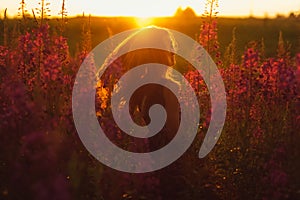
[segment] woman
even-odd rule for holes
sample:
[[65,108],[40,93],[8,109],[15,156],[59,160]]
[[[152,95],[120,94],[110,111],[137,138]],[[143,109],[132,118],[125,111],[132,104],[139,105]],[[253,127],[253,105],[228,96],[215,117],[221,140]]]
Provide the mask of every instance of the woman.
[[[175,56],[172,50],[174,51],[176,47],[176,43],[171,33],[166,29],[154,26],[150,26],[142,29],[133,34],[127,38],[113,51],[112,56],[107,58],[106,62],[113,60],[101,80],[105,82],[107,88],[111,93],[114,88],[116,91],[132,87],[137,81],[137,79],[143,79],[148,73],[151,67],[151,65],[144,68],[144,70],[140,77],[136,77],[136,74],[127,76],[122,87],[116,88],[115,84],[124,74],[134,68],[144,64],[157,63],[174,68],[175,62]],[[165,108],[167,115],[167,120],[163,129],[155,136],[147,138],[146,142],[152,143],[147,149],[144,145],[139,145],[140,141],[146,141],[138,138],[131,138],[122,133],[122,135],[131,144],[135,143],[135,146],[126,147],[128,150],[136,152],[146,152],[161,148],[169,142],[176,133],[179,126],[180,116],[179,104],[176,97],[169,89],[164,86],[156,84],[148,84],[137,89],[130,98],[129,107],[129,111],[134,122],[141,126],[145,126],[150,123],[149,110],[152,105],[159,104]],[[171,70],[160,70],[156,72],[151,69],[152,73],[156,75],[150,77],[154,81],[160,79],[179,85],[172,76]],[[118,58],[114,58],[118,52],[128,52]],[[141,48],[154,45],[157,48]],[[107,99],[109,100],[111,96]]]
[[[129,74],[124,81],[124,85],[117,88],[115,84],[125,73],[143,64],[158,63],[170,67],[174,67],[175,63],[175,55],[170,51],[176,49],[176,43],[171,33],[166,29],[154,26],[151,26],[140,30],[130,36],[121,43],[113,52],[106,62],[114,61],[108,67],[101,79],[104,83],[104,87],[111,93],[115,88],[116,93],[133,85],[140,79],[144,78],[148,75],[150,70],[156,75],[150,77],[154,81],[160,80],[175,84],[180,87],[179,83],[174,79],[170,70],[159,70],[154,73],[151,65],[144,68],[142,74],[138,77]],[[155,151],[163,147],[170,142],[175,135],[178,129],[180,121],[180,107],[176,96],[165,86],[157,84],[147,84],[138,88],[132,95],[129,101],[129,112],[134,122],[141,126],[147,126],[150,122],[149,111],[151,106],[158,103],[164,107],[167,115],[166,123],[162,129],[155,135],[146,139],[133,137],[119,130],[112,131],[112,129],[104,126],[104,131],[110,139],[112,141],[121,148],[125,149],[129,151],[138,153]],[[140,174],[123,175],[117,178],[120,191],[112,194],[106,198],[113,199],[117,199],[128,190],[134,190],[133,199],[138,199],[139,195],[147,196],[147,199],[160,199],[159,197],[161,192],[160,181],[164,176],[156,172],[152,172],[146,175]],[[110,101],[111,96],[108,95],[106,105],[110,118],[104,119],[100,119],[100,123],[105,124],[112,119],[112,115]],[[129,52],[117,58],[114,56],[120,52]],[[153,46],[157,48],[141,48],[136,49],[136,47],[146,47]],[[109,176],[110,169],[107,169],[106,176]],[[112,171],[111,178],[114,179],[114,171]],[[151,162],[151,157],[148,161]]]

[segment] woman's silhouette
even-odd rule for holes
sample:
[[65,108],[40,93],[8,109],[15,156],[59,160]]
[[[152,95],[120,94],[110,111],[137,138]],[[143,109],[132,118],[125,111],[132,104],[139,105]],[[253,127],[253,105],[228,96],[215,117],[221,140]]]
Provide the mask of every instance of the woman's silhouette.
[[[107,82],[116,83],[121,76],[135,67],[145,64],[152,63],[157,63],[174,68],[175,62],[175,55],[171,50],[176,50],[176,42],[170,32],[166,29],[154,26],[144,28],[133,34],[123,41],[114,51],[111,57],[107,59],[107,63],[113,59],[114,61],[110,64],[111,70],[108,69],[106,78],[112,78],[111,74],[115,75],[116,80]],[[150,123],[149,110],[152,105],[159,104],[165,108],[167,115],[166,123],[162,130],[157,135],[147,139],[148,147],[139,144],[142,139],[132,138],[130,143],[135,143],[134,147],[126,147],[130,150],[136,152],[144,152],[156,150],[167,144],[173,137],[176,133],[180,122],[180,109],[178,101],[176,97],[167,87],[157,84],[147,84],[137,89],[130,98],[129,107],[129,111],[134,122],[141,126],[145,126]],[[151,76],[152,81],[160,79],[179,85],[172,75],[171,70],[164,71],[161,70],[154,72],[155,76]],[[144,68],[143,74],[139,77],[129,75],[125,80],[124,89],[133,86],[138,79],[143,79],[147,74],[151,65]],[[114,60],[114,56],[114,55],[120,51],[129,52]],[[137,47],[149,46],[149,45],[158,47],[156,48],[145,48],[134,50]],[[110,91],[112,91],[113,85],[109,85]]]
[[[129,112],[134,122],[141,126],[145,126],[149,124],[151,120],[149,116],[149,110],[152,105],[159,104],[164,107],[167,115],[166,123],[159,133],[151,137],[145,139],[132,137],[123,132],[120,137],[116,137],[118,131],[112,133],[111,129],[107,128],[110,132],[106,134],[115,144],[122,148],[132,152],[149,152],[157,150],[169,143],[175,135],[179,127],[180,121],[180,107],[176,96],[165,86],[157,84],[147,84],[140,87],[134,92],[129,101]],[[126,39],[114,50],[112,55],[108,58],[106,62],[114,61],[108,67],[108,69],[101,78],[106,84],[104,85],[110,93],[114,89],[117,91],[123,88],[116,88],[115,84],[124,74],[134,68],[144,64],[153,63],[158,63],[170,67],[174,67],[175,63],[175,55],[170,51],[176,49],[176,42],[170,32],[166,29],[154,26],[150,26],[142,29],[133,34]],[[146,175],[138,174],[123,175],[118,177],[118,184],[123,185],[119,188],[125,192],[125,190],[134,189],[138,195],[144,194],[151,199],[158,199],[161,194],[160,182],[165,179],[163,174],[155,172]],[[151,79],[156,80],[161,79],[167,82],[175,84],[180,87],[170,71],[172,70],[159,70]],[[151,65],[145,67],[143,73],[138,77],[129,75],[125,80],[124,90],[134,84],[139,79],[143,79],[149,72]],[[113,56],[120,51],[129,52],[117,58]],[[141,47],[150,45],[158,48],[144,48],[135,50],[136,46]],[[115,196],[106,197],[112,199],[119,199],[121,194],[114,193]],[[109,174],[109,169],[105,175],[114,179],[114,175]],[[128,182],[128,185],[122,182]],[[151,162],[150,156],[148,161]],[[146,165],[148,163],[141,163]],[[110,105],[108,101],[107,105]]]

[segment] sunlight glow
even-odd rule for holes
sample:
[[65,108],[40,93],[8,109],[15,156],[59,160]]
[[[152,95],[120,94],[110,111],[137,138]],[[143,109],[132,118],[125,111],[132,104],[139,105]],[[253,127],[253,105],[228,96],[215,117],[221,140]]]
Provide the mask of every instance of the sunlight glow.
[[141,27],[145,27],[151,25],[153,21],[153,18],[149,17],[136,17],[135,20],[135,22],[137,26],[143,28]]
[[[84,0],[86,1],[78,0],[66,0],[65,5],[69,16],[73,16],[82,15],[83,12],[95,16],[122,16],[145,17],[173,16],[179,6],[184,9],[188,6],[194,9],[195,13],[200,16],[204,11],[205,4],[206,0],[125,0]],[[262,17],[267,14],[269,16],[276,16],[278,13],[286,15],[293,11],[299,14],[300,10],[300,0],[268,0],[264,1],[258,0],[219,0],[219,9],[220,16],[247,16],[252,15]],[[7,7],[9,16],[17,16],[19,4],[22,0],[0,0],[0,16]],[[62,0],[46,0],[50,3],[51,15],[56,17],[60,11]],[[29,12],[31,15],[31,10],[37,7],[40,0],[25,0]]]

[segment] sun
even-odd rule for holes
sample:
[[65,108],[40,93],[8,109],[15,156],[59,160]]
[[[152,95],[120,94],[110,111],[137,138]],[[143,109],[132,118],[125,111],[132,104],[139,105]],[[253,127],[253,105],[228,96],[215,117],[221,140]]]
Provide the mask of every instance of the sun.
[[153,22],[153,18],[151,17],[135,17],[135,22],[138,27],[145,27],[151,25]]

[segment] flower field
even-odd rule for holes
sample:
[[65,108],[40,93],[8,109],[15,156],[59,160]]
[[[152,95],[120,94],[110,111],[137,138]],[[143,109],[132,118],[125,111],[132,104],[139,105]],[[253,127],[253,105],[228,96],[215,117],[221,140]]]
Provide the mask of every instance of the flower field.
[[[190,83],[200,99],[201,118],[197,136],[193,144],[183,156],[172,164],[161,170],[143,174],[133,174],[116,171],[102,164],[89,154],[81,142],[74,125],[72,113],[72,91],[76,75],[81,64],[91,50],[100,42],[116,33],[137,27],[132,18],[97,18],[84,16],[70,19],[66,16],[65,9],[62,5],[61,16],[58,20],[47,17],[47,5],[43,0],[40,6],[32,15],[24,11],[25,3],[20,5],[20,19],[9,19],[4,12],[0,21],[0,141],[1,145],[0,162],[0,199],[164,199],[300,199],[300,104],[299,100],[300,64],[300,19],[269,19],[265,21],[261,19],[217,19],[217,11],[204,12],[203,17],[191,18],[189,24],[182,18],[156,19],[153,24],[180,31],[195,39],[205,48],[217,65],[224,82],[227,98],[227,108],[226,121],[221,137],[212,151],[203,159],[198,159],[198,152],[210,122],[210,104],[208,90],[198,71],[192,68],[189,63],[179,58],[176,67]],[[97,117],[111,139],[125,146],[122,136],[110,118],[108,101],[112,86],[101,85],[97,92],[95,100],[99,104]],[[265,32],[261,31],[257,35],[249,32],[255,27],[266,28]],[[115,68],[111,70],[115,74],[122,74],[122,69]]]

